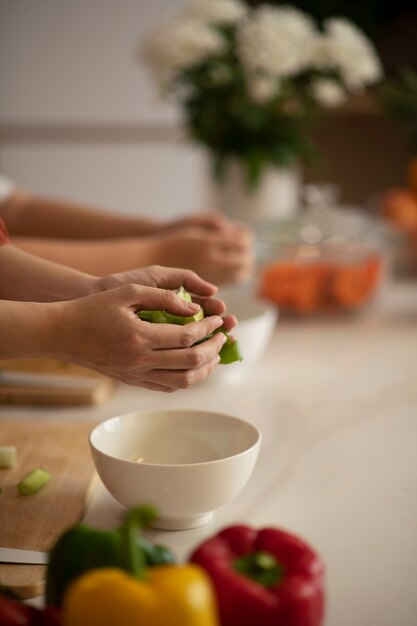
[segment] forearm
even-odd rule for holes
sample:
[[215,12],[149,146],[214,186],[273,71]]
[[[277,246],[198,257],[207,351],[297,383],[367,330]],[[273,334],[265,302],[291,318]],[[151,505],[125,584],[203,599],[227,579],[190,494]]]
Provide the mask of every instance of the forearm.
[[73,270],[37,257],[18,249],[12,245],[8,244],[0,246],[0,299],[11,300],[41,302],[48,302],[73,299],[94,293],[98,290],[98,279],[91,275]]
[[74,239],[95,239],[145,235],[155,232],[164,225],[158,220],[115,215],[77,203],[39,197],[17,190],[0,208],[0,213],[3,217],[12,236],[25,236],[58,237]]
[[45,259],[85,272],[98,276],[103,276],[115,272],[119,272],[160,263],[161,256],[159,252],[158,237],[151,237],[96,240],[62,240],[32,237],[13,237],[13,244],[20,249]]
[[59,338],[61,329],[59,319],[58,306],[54,304],[43,304],[28,302],[19,302],[0,300],[0,359],[21,358],[55,357],[60,359]]

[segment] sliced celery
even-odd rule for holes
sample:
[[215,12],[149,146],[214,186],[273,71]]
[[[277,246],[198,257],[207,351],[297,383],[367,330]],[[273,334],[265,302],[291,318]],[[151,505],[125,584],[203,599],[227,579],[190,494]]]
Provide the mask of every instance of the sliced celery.
[[0,446],[0,468],[10,468],[16,465],[17,458],[17,450],[15,446]]
[[37,492],[49,482],[51,475],[45,469],[37,468],[28,474],[18,483],[17,488],[21,495],[31,495]]

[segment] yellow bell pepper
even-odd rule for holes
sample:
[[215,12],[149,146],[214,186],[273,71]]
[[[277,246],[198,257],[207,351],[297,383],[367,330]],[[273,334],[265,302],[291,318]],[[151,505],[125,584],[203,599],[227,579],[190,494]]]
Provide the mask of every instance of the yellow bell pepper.
[[138,529],[149,524],[156,514],[152,507],[140,507],[129,512],[121,529],[125,570],[111,567],[90,570],[72,582],[64,595],[62,618],[62,626],[219,626],[215,596],[210,579],[203,569],[194,564],[180,565],[163,565],[147,568],[144,551],[137,542]]
[[63,610],[63,626],[218,626],[217,610],[210,582],[202,569],[194,565],[181,566],[170,565],[155,567],[147,571],[146,581],[138,580],[118,568],[107,568],[89,571],[71,584],[64,599]]

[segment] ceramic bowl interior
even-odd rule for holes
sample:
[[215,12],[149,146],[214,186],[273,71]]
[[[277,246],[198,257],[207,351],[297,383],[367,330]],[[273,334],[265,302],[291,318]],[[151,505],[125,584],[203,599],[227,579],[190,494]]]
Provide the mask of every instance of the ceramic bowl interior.
[[214,510],[233,499],[245,485],[255,465],[261,437],[257,428],[240,418],[213,412],[185,410],[161,410],[136,412],[111,418],[95,427],[90,435],[90,446],[97,471],[107,489],[119,502],[129,507],[142,503],[154,503],[159,513],[157,527],[168,528],[188,528],[206,523]]

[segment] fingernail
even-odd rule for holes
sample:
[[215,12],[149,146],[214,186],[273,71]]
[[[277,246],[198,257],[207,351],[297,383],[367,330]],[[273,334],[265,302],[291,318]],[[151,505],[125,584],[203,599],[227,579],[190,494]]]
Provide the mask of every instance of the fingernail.
[[218,353],[217,357],[216,362],[217,360],[217,364],[220,363],[221,359],[220,355]]
[[227,340],[226,334],[225,336],[222,332],[221,334],[221,338],[222,346]]
[[200,310],[200,305],[196,303],[190,302],[191,303],[187,303],[189,309],[196,312]]

